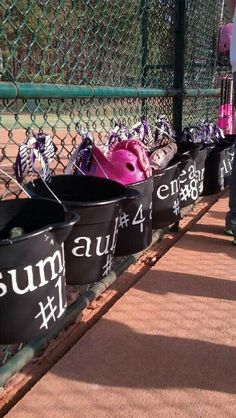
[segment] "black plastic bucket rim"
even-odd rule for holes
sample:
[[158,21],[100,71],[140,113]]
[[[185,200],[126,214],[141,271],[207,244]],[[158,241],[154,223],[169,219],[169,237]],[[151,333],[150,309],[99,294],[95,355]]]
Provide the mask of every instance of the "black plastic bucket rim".
[[141,184],[145,184],[143,183],[150,181],[153,177],[153,175],[143,180],[141,180],[137,182],[127,184],[127,187],[132,186],[130,187],[134,186],[137,186]]
[[217,152],[229,149],[233,147],[234,147],[234,142],[227,141],[223,141],[220,143],[216,144],[216,145],[213,150],[212,152],[216,151]]
[[[121,192],[118,196],[109,199],[99,200],[88,200],[84,201],[80,200],[62,200],[62,204],[69,207],[77,204],[82,207],[87,207],[104,206],[108,204],[117,203],[123,200],[139,198],[141,193],[133,189],[129,188],[130,184],[126,186],[113,180],[91,176],[81,176],[67,175],[64,174],[60,175],[56,175],[51,178],[55,178],[61,179],[59,178],[69,177],[74,178],[85,177],[88,179],[97,179],[94,181],[100,180],[98,181],[106,182],[111,184],[115,184],[120,187],[120,190],[123,190],[123,195]],[[32,194],[38,198],[51,200],[56,201],[53,194],[47,196],[43,196],[37,193],[33,193],[33,189],[29,186],[35,187],[34,184],[36,182],[40,182],[44,183],[42,179],[37,179],[28,183],[24,186],[25,190],[32,196]],[[60,199],[60,194],[59,196],[55,195]],[[50,183],[49,185],[50,189]]]
[[173,161],[175,157],[174,155],[174,157],[170,162],[167,167],[164,168],[160,170],[153,170],[153,176],[154,178],[160,176],[161,176],[174,167],[178,167],[176,166],[180,165],[181,161],[180,159],[175,161]]
[[[55,223],[52,223],[48,224],[41,228],[37,229],[34,231],[25,233],[22,235],[18,237],[12,238],[0,239],[0,248],[4,246],[11,245],[15,243],[30,239],[46,232],[53,231],[61,229],[63,229],[66,227],[73,226],[77,223],[79,222],[80,218],[79,214],[75,212],[71,211],[64,210],[65,214],[65,217],[69,217],[63,221]],[[24,198],[20,199],[11,199],[6,201],[6,202],[13,201],[11,202],[16,202],[20,200],[23,201],[29,201],[31,200],[27,198]],[[36,200],[40,203],[43,202],[41,198],[33,199]],[[55,204],[59,205],[59,203],[58,202],[54,200]],[[0,204],[4,204],[3,200]]]
[[134,183],[131,183],[127,184],[127,188],[128,190],[132,190],[136,192],[137,194],[137,195],[133,197],[137,199],[142,198],[142,193],[140,192],[136,189],[133,188],[138,186],[145,185],[145,184],[150,182],[151,181],[153,182],[154,177],[153,173],[151,176],[143,180],[138,181]]

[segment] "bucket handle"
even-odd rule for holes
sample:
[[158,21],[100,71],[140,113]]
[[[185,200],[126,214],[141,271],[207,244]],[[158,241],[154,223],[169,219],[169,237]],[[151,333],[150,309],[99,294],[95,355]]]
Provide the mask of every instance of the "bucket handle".
[[[27,195],[27,197],[31,199],[32,198],[28,192],[26,191],[24,187],[20,185],[20,183],[4,170],[3,170],[0,165],[0,172],[1,172],[8,177],[17,184],[20,189]],[[44,183],[47,188],[54,197],[63,207],[64,209],[64,206],[60,200],[54,193],[43,178],[40,176],[41,179]]]
[[[65,169],[64,173],[66,174],[70,174],[71,167],[73,166],[80,171],[81,174],[85,176],[85,174],[77,164],[75,164],[75,162],[71,159],[70,159]],[[64,155],[66,154],[61,153],[62,156],[66,158],[68,158]]]
[[[18,186],[27,196],[27,197],[31,199],[32,197],[26,190],[23,186],[20,185],[20,183],[4,170],[3,170],[0,165],[0,172],[1,172],[9,178],[18,185]],[[40,176],[41,179],[47,188],[53,196],[56,199],[59,204],[61,204],[65,212],[69,211],[68,210],[63,204],[61,201],[51,189],[48,185],[46,181]],[[33,186],[34,186],[33,180],[32,182]]]
[[[63,208],[64,212],[68,212],[68,209],[67,208],[57,196],[52,190],[49,186],[47,182],[40,176],[40,177],[43,182],[45,186],[54,198]],[[34,185],[34,181],[32,181],[33,187],[35,187]]]
[[[45,185],[57,201],[61,204],[63,208],[65,213],[68,215],[69,219],[67,219],[59,223],[54,224],[50,224],[49,230],[54,231],[57,241],[60,244],[65,241],[70,231],[69,227],[74,225],[79,222],[80,218],[79,214],[69,211],[68,210],[58,198],[51,189],[43,178],[40,176]],[[0,165],[0,171],[18,185],[18,186],[28,197],[28,198],[32,199],[32,198],[29,193],[25,190],[23,186],[20,185],[16,179],[15,179],[9,174],[4,170],[3,170]],[[48,226],[47,229],[48,231]]]
[[95,156],[94,154],[93,157],[95,161],[105,176],[105,178],[109,179],[108,175],[107,174],[104,169]]
[[9,178],[18,185],[19,188],[26,194],[28,198],[32,198],[31,197],[28,192],[24,189],[24,187],[19,184],[17,180],[13,178],[13,177],[0,167],[0,172],[1,172]]
[[46,180],[44,180],[40,175],[41,179],[46,187],[53,196],[57,201],[59,203],[64,207],[63,203],[61,201],[57,196],[52,190],[47,183]]

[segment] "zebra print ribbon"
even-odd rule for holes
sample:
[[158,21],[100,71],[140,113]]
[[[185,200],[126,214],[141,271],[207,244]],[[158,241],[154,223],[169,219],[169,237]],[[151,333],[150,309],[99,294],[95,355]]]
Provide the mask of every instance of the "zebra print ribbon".
[[154,145],[155,147],[159,147],[167,145],[171,143],[176,142],[176,134],[171,125],[169,120],[167,116],[163,114],[158,114],[157,116],[154,135]]
[[199,125],[194,125],[187,127],[184,128],[182,133],[182,137],[183,141],[186,141],[191,142],[197,144],[203,144],[203,145],[219,143],[225,137],[224,134],[223,130],[219,128],[215,122],[211,122],[205,121],[198,124]]
[[[42,179],[46,181],[50,180],[51,175],[51,171],[49,168],[49,163],[54,159],[57,148],[53,142],[51,136],[46,134],[40,131],[39,133],[28,135],[24,143],[20,145],[16,159],[14,167],[15,175],[18,182],[21,183],[23,182],[25,177],[29,175],[30,177],[33,173],[37,173]],[[40,169],[36,168],[36,164],[37,160],[39,163]]]
[[88,170],[89,172],[92,161],[93,155],[93,145],[94,141],[92,135],[84,126],[78,125],[77,130],[81,137],[81,143],[77,146],[73,152],[70,157],[67,165],[65,169],[65,174],[76,174],[74,175],[83,174]]

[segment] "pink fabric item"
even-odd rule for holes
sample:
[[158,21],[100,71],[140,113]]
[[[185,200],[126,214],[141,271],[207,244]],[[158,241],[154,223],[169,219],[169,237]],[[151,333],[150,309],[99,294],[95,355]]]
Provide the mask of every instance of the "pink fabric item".
[[146,151],[142,143],[137,140],[131,139],[129,140],[124,140],[116,144],[113,149],[112,149],[109,160],[96,145],[93,145],[93,158],[90,170],[84,170],[84,174],[87,175],[110,179],[125,185],[145,180],[152,175],[152,171]]
[[231,34],[232,32],[233,23],[229,23],[227,24],[222,26],[220,30],[219,39],[219,50],[222,54],[226,54],[229,53],[230,49]]

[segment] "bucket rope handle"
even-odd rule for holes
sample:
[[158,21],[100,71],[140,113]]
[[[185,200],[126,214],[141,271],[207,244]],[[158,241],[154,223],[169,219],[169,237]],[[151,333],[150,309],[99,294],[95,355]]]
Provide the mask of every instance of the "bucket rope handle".
[[[3,170],[0,165],[0,172],[1,172],[12,180],[12,181],[16,183],[21,190],[26,194],[28,198],[32,199],[32,196],[25,190],[23,186],[20,185],[20,183],[4,170]],[[63,207],[65,209],[64,205],[63,204],[60,200],[54,193],[43,178],[40,176],[43,182],[47,188],[54,197]],[[33,184],[33,181],[32,182]]]
[[93,157],[96,162],[100,168],[101,170],[104,174],[107,179],[109,179],[109,178],[102,166],[94,155],[93,156]]
[[[86,174],[82,171],[80,167],[76,165],[74,161],[70,160],[69,161],[75,168],[79,170],[81,174],[85,176]],[[67,159],[68,158],[65,154],[61,153],[61,155]]]
[[0,165],[0,171],[5,175],[10,178],[13,182],[15,182],[22,191],[30,198],[32,197],[28,194],[28,193],[20,184],[20,183],[9,174],[2,169]]
[[79,170],[81,174],[85,176],[86,174],[82,171],[80,167],[78,166],[72,161],[72,163],[75,167],[76,168]]
[[65,208],[62,202],[61,201],[52,190],[48,185],[46,181],[40,176],[41,179],[46,187],[53,196],[58,202],[59,203],[64,207],[62,208]]

